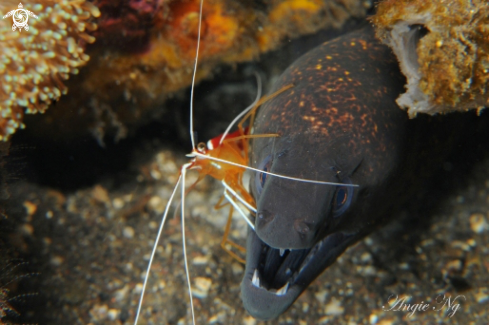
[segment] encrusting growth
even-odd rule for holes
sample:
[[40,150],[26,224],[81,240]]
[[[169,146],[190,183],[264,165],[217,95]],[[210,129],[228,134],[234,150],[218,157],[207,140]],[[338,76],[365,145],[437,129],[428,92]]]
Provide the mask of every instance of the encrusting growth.
[[393,49],[400,62],[401,70],[408,80],[407,91],[398,98],[397,104],[408,111],[410,117],[414,117],[418,112],[431,114],[482,108],[489,105],[489,3],[485,0],[435,0],[431,1],[415,0],[389,0],[380,3],[376,14],[372,20],[377,29],[377,36]]

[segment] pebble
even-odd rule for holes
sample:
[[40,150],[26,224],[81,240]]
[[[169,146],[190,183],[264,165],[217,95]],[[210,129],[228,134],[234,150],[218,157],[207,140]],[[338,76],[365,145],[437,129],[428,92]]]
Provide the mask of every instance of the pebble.
[[120,289],[116,291],[115,291],[114,295],[115,301],[117,301],[119,302],[124,300],[127,295],[127,294],[129,291],[129,287],[130,286],[126,285]]
[[478,303],[485,303],[489,301],[489,291],[487,287],[482,287],[484,288],[479,288],[477,292],[474,295]]
[[209,262],[210,256],[208,255],[203,255],[205,256],[200,255],[195,257],[192,260],[192,264],[195,265],[207,265]]
[[404,270],[408,270],[410,268],[408,263],[404,263],[406,262],[402,263],[401,263],[398,265],[399,269]]
[[150,200],[148,202],[148,206],[154,211],[159,214],[162,214],[164,211],[166,207],[161,197],[154,195],[156,196],[152,196]]
[[451,246],[456,249],[462,249],[464,251],[469,251],[471,250],[471,246],[465,242],[458,240],[456,240],[451,243]]
[[52,211],[51,212],[50,210],[46,212],[45,216],[47,219],[51,219],[54,215]]
[[105,305],[94,305],[94,306],[90,311],[90,315],[96,320],[102,320],[106,318],[107,316],[108,310],[108,306],[104,304]]
[[157,180],[161,179],[162,175],[160,171],[154,169],[150,171],[150,174],[153,179]]
[[371,265],[366,265],[368,266],[357,266],[357,272],[364,276],[375,276],[377,272],[376,268],[375,267]]
[[481,213],[475,213],[470,216],[469,220],[471,229],[475,232],[475,233],[480,234],[489,229],[489,225],[486,220],[484,215]]
[[109,320],[114,321],[119,317],[120,311],[116,309],[109,309],[107,313],[107,316]]
[[142,291],[143,285],[142,283],[138,283],[134,288],[133,292],[135,293],[133,294],[140,294]]
[[366,264],[370,264],[372,261],[372,257],[370,253],[369,252],[365,252],[361,255],[360,259],[362,263]]
[[253,325],[257,324],[256,318],[255,320],[253,317],[249,316],[244,318],[242,324],[245,325]]
[[457,259],[455,260],[453,260],[447,263],[445,267],[450,271],[458,272],[462,270],[462,266],[463,266],[461,261]]
[[148,225],[149,229],[157,229],[159,224],[158,223],[154,221],[150,221]]
[[158,289],[162,290],[165,289],[166,285],[166,281],[162,280],[161,279],[158,283]]
[[207,297],[209,291],[212,284],[212,280],[210,278],[200,277],[196,277],[194,281],[194,287],[192,291],[193,296],[197,297],[202,299]]
[[328,295],[328,291],[324,290],[315,293],[315,298],[322,304],[324,304]]
[[378,316],[376,314],[372,314],[369,316],[369,320],[370,324],[377,324],[378,320]]
[[322,317],[318,320],[318,324],[329,324],[331,319],[331,316],[324,316]]
[[344,307],[341,306],[341,302],[333,298],[330,303],[326,305],[324,311],[326,315],[334,315],[334,316],[338,315],[342,315],[344,312]]
[[32,236],[34,232],[34,227],[30,224],[23,224],[20,229],[21,233],[24,233],[22,234]]
[[372,246],[374,243],[373,239],[371,237],[367,237],[366,239],[365,237],[364,243],[368,245],[368,246]]
[[208,324],[223,324],[226,317],[226,316],[225,312],[222,311],[208,319]]
[[25,209],[28,216],[32,216],[37,210],[37,205],[29,201],[24,201],[23,205]]
[[112,204],[115,209],[120,209],[124,207],[124,201],[120,198],[115,198],[114,200],[113,198]]
[[421,242],[421,246],[426,248],[427,247],[431,246],[435,244],[435,241],[431,238],[427,239],[426,239]]
[[232,263],[231,267],[233,275],[238,275],[242,274],[244,270],[243,266],[239,263],[233,262],[235,263]]
[[473,248],[477,246],[477,242],[472,238],[471,238],[467,240],[466,243]]
[[102,203],[109,202],[109,196],[108,192],[105,188],[100,185],[95,185],[92,191],[92,195],[94,199]]
[[129,239],[133,238],[135,234],[135,230],[131,227],[130,226],[126,226],[125,228],[124,226],[123,232],[123,236]]
[[64,262],[64,258],[60,256],[53,256],[50,261],[51,264],[55,266],[59,266]]

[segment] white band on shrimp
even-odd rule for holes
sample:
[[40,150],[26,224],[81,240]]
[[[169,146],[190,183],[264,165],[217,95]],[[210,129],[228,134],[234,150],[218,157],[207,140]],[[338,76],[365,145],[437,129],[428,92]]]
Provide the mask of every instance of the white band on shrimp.
[[255,228],[252,222],[243,211],[239,206],[229,194],[226,189],[224,192],[225,199],[226,198],[241,215],[252,229],[255,230]]

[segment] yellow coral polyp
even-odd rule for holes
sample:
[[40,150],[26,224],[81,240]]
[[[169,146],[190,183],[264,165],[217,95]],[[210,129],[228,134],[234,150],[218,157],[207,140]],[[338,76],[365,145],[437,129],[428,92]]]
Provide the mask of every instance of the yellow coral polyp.
[[[0,139],[5,141],[19,128],[23,128],[22,119],[24,114],[43,113],[52,101],[58,100],[60,96],[67,91],[60,79],[68,79],[69,74],[76,74],[89,58],[84,52],[83,41],[93,43],[95,38],[85,33],[85,30],[91,31],[97,28],[95,24],[86,20],[100,16],[100,11],[91,3],[83,0],[63,1],[57,3],[47,0],[41,0],[38,4],[30,6],[26,4],[24,8],[37,15],[37,19],[31,16],[28,21],[30,30],[12,31],[12,18],[0,19],[0,78],[2,85],[0,89]],[[16,9],[18,5],[17,1],[9,0],[0,3],[0,13],[2,17],[10,11]]]

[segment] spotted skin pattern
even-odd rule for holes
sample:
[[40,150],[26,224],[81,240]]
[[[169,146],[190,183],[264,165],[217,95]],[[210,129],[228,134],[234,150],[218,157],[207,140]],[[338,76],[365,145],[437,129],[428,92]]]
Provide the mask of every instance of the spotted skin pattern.
[[[361,164],[355,175],[357,179],[361,178],[363,186],[373,186],[382,180],[378,178],[395,167],[400,142],[405,136],[406,113],[397,108],[394,100],[402,90],[405,80],[399,72],[396,61],[389,49],[375,40],[372,30],[368,33],[355,33],[346,38],[340,38],[324,44],[303,56],[286,70],[274,87],[273,91],[292,83],[295,87],[262,106],[255,123],[255,133],[279,133],[281,138],[261,139],[254,142],[252,152],[252,164],[255,168],[271,152],[275,155],[272,171],[296,177],[330,180],[341,180]],[[315,193],[331,192],[331,188],[301,184],[294,184],[290,181],[270,178],[257,202],[264,218],[257,218],[257,235],[274,247],[284,247],[285,243],[266,240],[268,227],[277,230],[277,225],[270,225],[266,221],[274,218],[270,215],[275,208],[268,206],[268,195],[277,195],[274,184],[303,188],[308,198]],[[305,248],[315,240],[315,236],[305,244],[287,242],[289,248]],[[291,226],[284,219],[289,215],[281,215],[279,222],[282,226]],[[305,223],[314,223],[310,218],[306,218]],[[309,232],[315,232],[310,226]]]
[[[403,204],[416,197],[424,187],[424,178],[440,166],[447,154],[455,147],[453,139],[461,141],[457,136],[473,121],[458,122],[460,115],[408,118],[407,113],[398,107],[395,100],[404,89],[405,80],[390,49],[377,40],[371,26],[325,43],[305,54],[284,71],[271,91],[276,91],[291,83],[295,86],[262,105],[254,123],[253,134],[278,133],[280,137],[254,140],[250,156],[252,166],[258,168],[266,161],[271,161],[266,170],[279,174],[301,178],[357,184],[352,193],[350,206],[340,215],[335,215],[333,208],[337,187],[300,182],[269,176],[263,178],[251,177],[250,189],[258,205],[254,231],[248,235],[246,269],[241,287],[244,306],[254,317],[265,320],[276,318],[287,309],[307,286],[342,254],[344,250],[383,224],[402,209]],[[477,119],[475,114],[465,114],[464,119]],[[279,257],[279,249],[293,250]],[[310,249],[315,255],[303,262]]]

